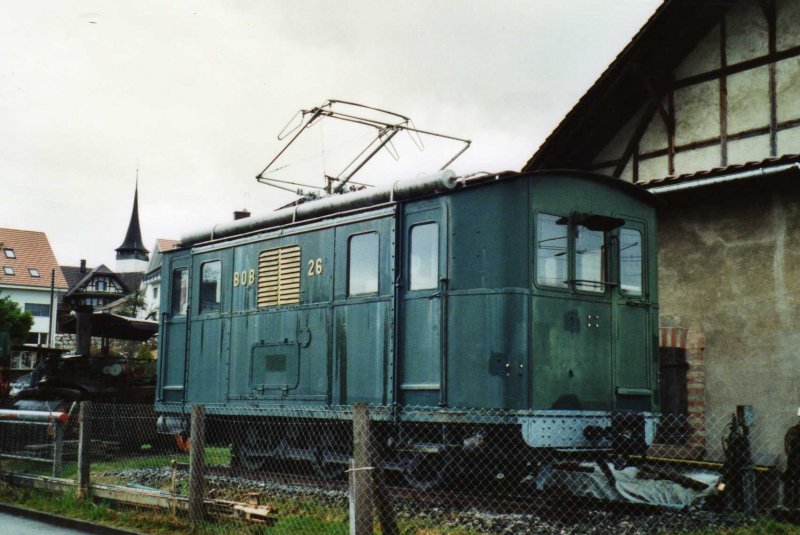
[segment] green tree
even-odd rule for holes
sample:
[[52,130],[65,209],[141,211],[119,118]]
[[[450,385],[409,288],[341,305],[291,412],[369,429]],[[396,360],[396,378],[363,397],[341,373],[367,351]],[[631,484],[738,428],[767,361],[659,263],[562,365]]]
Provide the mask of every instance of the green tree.
[[4,331],[9,333],[10,337],[12,343],[23,343],[25,340],[33,324],[33,317],[31,313],[22,311],[17,303],[11,300],[9,296],[0,298],[0,332]]
[[144,293],[142,289],[136,289],[128,295],[124,303],[120,305],[115,312],[120,315],[123,316],[135,318],[139,312],[143,311],[145,304],[144,297]]

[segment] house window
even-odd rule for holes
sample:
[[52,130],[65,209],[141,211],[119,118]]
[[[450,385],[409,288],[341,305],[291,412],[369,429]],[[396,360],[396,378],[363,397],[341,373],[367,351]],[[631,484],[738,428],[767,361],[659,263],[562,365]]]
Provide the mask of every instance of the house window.
[[106,280],[104,279],[98,279],[95,284],[96,287],[96,291],[98,291],[102,292],[106,290]]
[[642,234],[637,230],[624,228],[620,230],[619,239],[620,281],[621,292],[625,295],[634,296],[642,296],[643,281],[642,256]]
[[38,270],[34,268],[28,268],[29,273],[31,277],[35,278],[39,278],[40,276],[40,274]]
[[[38,363],[38,353],[35,351],[16,350],[11,352],[11,370],[32,370]],[[38,341],[38,337],[34,339]]]
[[153,300],[157,300],[158,298],[158,287],[153,287],[152,290],[152,296]]
[[171,305],[170,310],[172,315],[184,315],[187,313],[188,299],[188,279],[187,268],[173,270],[171,289],[172,289],[171,298]]
[[5,276],[6,275],[12,276],[16,274],[15,273],[13,268],[9,266],[4,266],[3,268]]
[[267,250],[260,253],[259,258],[258,289],[257,303],[259,307],[265,307],[290,304],[296,304],[300,302],[300,278],[301,250],[297,245]]
[[16,255],[14,249],[8,248],[4,248],[3,251],[6,258],[15,259]]
[[38,317],[50,317],[50,305],[48,304],[29,303],[25,303],[24,308],[26,312],[30,312],[33,316]]
[[199,312],[204,313],[219,312],[221,301],[221,261],[213,261],[202,264],[201,271],[200,294],[200,303]]
[[377,233],[373,232],[351,236],[349,240],[348,255],[348,295],[354,295],[373,294],[378,292],[379,240]]
[[567,218],[555,215],[539,213],[536,220],[536,281],[538,285],[547,287],[562,288],[567,288],[568,270],[568,223]]
[[30,332],[27,337],[25,343],[29,345],[46,345],[47,343],[48,333],[42,333]]
[[410,240],[410,290],[433,289],[438,286],[438,223],[432,222],[411,227]]

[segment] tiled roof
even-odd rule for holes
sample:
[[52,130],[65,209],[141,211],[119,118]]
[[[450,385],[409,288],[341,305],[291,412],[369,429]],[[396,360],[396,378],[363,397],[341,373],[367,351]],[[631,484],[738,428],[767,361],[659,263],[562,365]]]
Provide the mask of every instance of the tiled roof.
[[132,292],[139,289],[142,280],[144,276],[144,272],[131,272],[127,273],[117,273],[116,275],[121,279],[123,283],[126,287],[129,292]]
[[777,157],[773,157],[758,161],[753,161],[724,167],[720,167],[674,176],[669,176],[638,183],[646,189],[658,186],[685,182],[689,182],[705,178],[712,178],[718,176],[755,170],[763,168],[765,169],[791,163],[800,163],[800,154],[790,154]]
[[157,239],[156,242],[159,252],[166,252],[171,250],[175,248],[180,242],[180,240],[168,239]]
[[[3,250],[0,254],[0,285],[19,285],[49,288],[51,280],[51,271],[55,269],[55,288],[67,290],[68,285],[59,266],[46,235],[42,232],[4,228],[0,228],[0,242]],[[13,250],[13,258],[8,258],[5,250]],[[13,275],[6,274],[5,268],[13,269]],[[33,276],[38,271],[39,277]],[[36,270],[33,275],[31,269]]]

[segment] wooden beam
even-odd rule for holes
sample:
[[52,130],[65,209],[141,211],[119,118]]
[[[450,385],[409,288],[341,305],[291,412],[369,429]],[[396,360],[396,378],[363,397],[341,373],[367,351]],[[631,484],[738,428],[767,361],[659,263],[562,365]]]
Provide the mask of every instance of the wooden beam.
[[[719,78],[719,100],[720,134],[720,163],[723,167],[728,165],[728,104],[727,75],[723,73]],[[720,64],[723,70],[727,67],[727,54],[726,50],[727,40],[727,35],[726,20],[724,16],[720,23]]]
[[638,143],[650,122],[656,111],[656,110],[652,103],[645,110],[641,118],[639,123],[631,136],[621,157],[614,169],[613,174],[614,178],[619,178],[624,170],[625,166],[633,153],[633,151],[637,149]]
[[717,79],[723,75],[728,76],[741,72],[780,61],[800,56],[800,46],[796,46],[787,49],[763,56],[727,66],[723,68],[715,69],[700,74],[687,77],[676,81],[674,85],[675,88],[682,88]]

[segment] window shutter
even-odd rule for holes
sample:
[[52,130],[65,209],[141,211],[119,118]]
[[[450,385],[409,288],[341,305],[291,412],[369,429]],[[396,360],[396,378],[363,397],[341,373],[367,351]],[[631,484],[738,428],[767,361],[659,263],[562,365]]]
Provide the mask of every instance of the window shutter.
[[263,251],[259,256],[258,299],[258,307],[265,307],[299,303],[300,297],[300,275],[301,253],[300,247],[296,245]]

